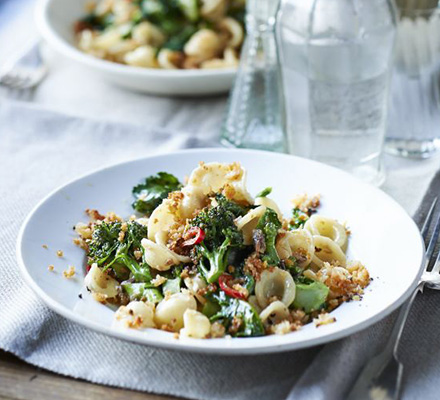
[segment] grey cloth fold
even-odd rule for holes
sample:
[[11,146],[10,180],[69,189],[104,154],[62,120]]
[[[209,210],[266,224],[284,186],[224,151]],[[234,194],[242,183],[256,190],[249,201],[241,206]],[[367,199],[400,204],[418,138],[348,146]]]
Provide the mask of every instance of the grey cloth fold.
[[[392,325],[393,316],[354,336],[320,347],[274,355],[227,357],[185,353],[163,350],[129,343],[90,331],[55,314],[42,303],[24,283],[18,272],[15,257],[15,242],[18,230],[25,216],[39,200],[51,190],[78,175],[97,168],[160,151],[169,151],[179,148],[209,146],[216,142],[213,135],[203,140],[188,134],[180,134],[133,125],[80,119],[50,112],[36,106],[0,103],[0,243],[2,256],[0,262],[0,347],[35,365],[63,374],[99,383],[194,399],[289,399],[342,399],[367,356],[380,349]],[[406,366],[404,398],[436,398],[436,383],[440,376],[436,340],[440,322],[440,311],[436,306],[437,294],[428,292],[416,301],[402,344],[401,355]],[[428,193],[438,192],[440,185],[438,174]],[[422,215],[425,210],[422,206],[417,215]]]

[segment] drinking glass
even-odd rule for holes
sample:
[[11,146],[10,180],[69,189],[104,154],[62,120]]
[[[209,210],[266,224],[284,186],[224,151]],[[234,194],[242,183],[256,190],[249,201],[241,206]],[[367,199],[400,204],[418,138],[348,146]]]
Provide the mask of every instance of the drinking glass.
[[440,79],[440,11],[437,0],[398,0],[397,5],[400,11],[400,17],[397,27],[395,63],[391,93],[391,102],[389,126],[385,147],[386,152],[398,155],[415,158],[427,158],[436,152],[440,146],[440,95],[439,91]]
[[388,91],[395,35],[396,12],[393,0],[283,0],[278,19],[277,29],[287,108],[289,151],[294,154],[324,162],[344,169],[371,183],[380,184],[384,179],[381,157],[387,118]]

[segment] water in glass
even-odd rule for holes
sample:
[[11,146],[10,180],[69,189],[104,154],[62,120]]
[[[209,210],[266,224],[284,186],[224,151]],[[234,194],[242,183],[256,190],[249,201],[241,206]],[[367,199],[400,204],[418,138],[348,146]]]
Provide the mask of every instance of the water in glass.
[[379,184],[383,179],[380,157],[386,126],[389,79],[395,32],[395,12],[388,0],[317,0],[306,2],[299,0],[285,0],[279,16],[278,31],[281,48],[281,60],[286,92],[289,147],[291,153],[315,159],[347,170],[370,182]]

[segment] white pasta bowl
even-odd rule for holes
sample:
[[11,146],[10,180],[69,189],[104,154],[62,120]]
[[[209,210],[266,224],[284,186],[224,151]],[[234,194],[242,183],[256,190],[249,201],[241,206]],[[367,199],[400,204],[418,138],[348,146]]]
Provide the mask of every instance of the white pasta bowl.
[[[409,295],[419,280],[424,258],[424,248],[419,231],[413,221],[395,201],[378,189],[363,183],[342,171],[316,162],[286,155],[251,150],[199,149],[145,158],[113,166],[82,177],[56,190],[40,202],[27,218],[18,237],[17,254],[20,269],[27,283],[48,306],[65,317],[89,328],[126,340],[154,346],[191,351],[225,354],[254,354],[285,351],[317,345],[347,336],[367,327],[383,318],[398,307]],[[347,258],[359,260],[367,267],[373,279],[366,289],[362,300],[345,303],[331,313],[337,322],[318,327],[311,323],[292,333],[251,338],[197,339],[175,339],[172,333],[153,329],[140,331],[131,329],[113,329],[112,323],[115,310],[97,302],[88,293],[84,286],[84,252],[73,244],[74,232],[71,228],[79,221],[86,221],[85,208],[95,208],[103,212],[113,211],[122,216],[131,216],[131,188],[146,176],[162,171],[167,171],[182,179],[192,171],[199,161],[239,162],[247,169],[248,189],[253,195],[269,185],[274,189],[271,196],[278,204],[284,215],[289,215],[291,207],[290,199],[297,193],[321,194],[322,205],[319,214],[347,222],[351,232]],[[76,267],[76,275],[70,279],[63,278],[63,272],[70,264]],[[64,251],[64,258],[57,257],[56,250]],[[47,269],[52,263],[55,267],[54,273]]]
[[190,70],[166,70],[134,67],[103,60],[84,53],[75,47],[74,40],[73,27],[75,22],[85,14],[85,4],[88,0],[38,0],[36,7],[36,21],[38,29],[42,37],[52,49],[84,67],[98,77],[130,90],[161,95],[186,96],[195,96],[219,94],[227,92],[231,87],[236,73],[235,69],[202,70],[198,69]]

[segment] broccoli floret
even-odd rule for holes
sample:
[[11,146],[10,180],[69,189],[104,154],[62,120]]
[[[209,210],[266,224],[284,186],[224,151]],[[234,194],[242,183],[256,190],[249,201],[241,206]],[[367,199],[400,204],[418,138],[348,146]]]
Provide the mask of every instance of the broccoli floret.
[[129,221],[124,224],[128,225],[124,231],[124,237],[120,241],[120,235],[123,223],[119,222],[103,222],[95,227],[89,247],[88,258],[88,264],[96,263],[106,269],[111,267],[115,272],[117,277],[122,280],[127,278],[127,274],[131,273],[133,277],[136,281],[147,282],[151,281],[151,276],[149,266],[144,262],[138,263],[134,254],[135,250],[145,251],[141,245],[141,240],[147,236],[147,227],[134,221]]
[[236,318],[242,320],[236,332],[232,332],[232,336],[243,337],[256,336],[260,336],[264,335],[264,328],[261,319],[256,311],[248,302],[227,296],[223,291],[218,294],[212,295],[220,307],[220,310],[209,319],[213,322],[219,320],[227,329],[231,324],[233,319]]
[[257,230],[261,230],[264,236],[265,240],[265,247],[264,254],[262,260],[273,266],[278,265],[280,259],[276,250],[275,244],[278,231],[282,226],[275,211],[269,208],[268,207],[266,211],[260,219],[256,227]]
[[117,222],[109,223],[103,222],[99,225],[96,225],[93,232],[91,241],[88,245],[88,264],[90,265],[96,263],[100,266],[107,262],[113,260],[116,250],[120,244],[118,240],[120,229],[121,231],[121,223]]
[[163,199],[167,197],[170,192],[179,190],[182,186],[178,179],[171,174],[164,172],[159,172],[157,175],[146,178],[144,183],[138,185],[133,188],[132,192],[135,200],[131,206],[137,211],[149,215],[153,212],[156,207],[159,206]]
[[246,209],[238,204],[226,199],[223,195],[216,195],[216,205],[199,213],[196,218],[191,221],[191,225],[201,228],[205,232],[205,237],[203,241],[195,246],[193,253],[199,266],[199,268],[206,280],[210,283],[216,282],[221,274],[224,272],[228,264],[228,258],[232,249],[236,249],[243,246],[243,236],[234,223],[234,221],[237,217],[242,216],[246,213]]

